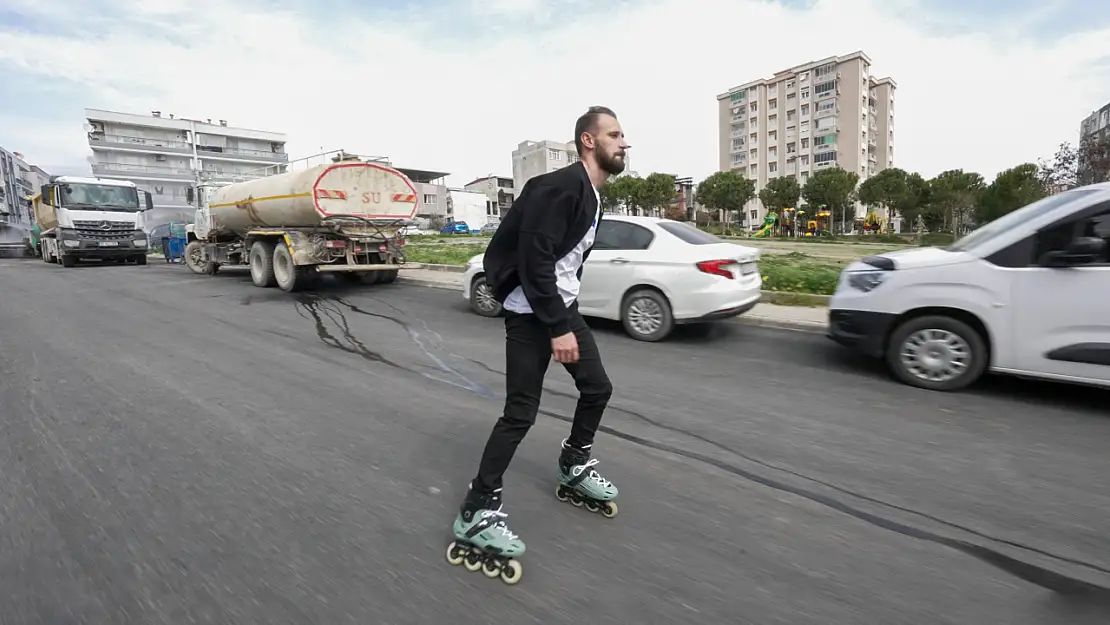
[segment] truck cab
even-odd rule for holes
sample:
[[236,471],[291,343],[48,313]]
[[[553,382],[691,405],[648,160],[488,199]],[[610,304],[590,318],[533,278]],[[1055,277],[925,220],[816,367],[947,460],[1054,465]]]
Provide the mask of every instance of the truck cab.
[[142,228],[142,214],[153,209],[152,198],[149,192],[140,191],[134,183],[127,181],[69,176],[53,176],[33,199],[36,225],[40,228],[40,249],[43,260],[73,267],[82,259],[130,261],[145,265],[149,246],[147,235]]

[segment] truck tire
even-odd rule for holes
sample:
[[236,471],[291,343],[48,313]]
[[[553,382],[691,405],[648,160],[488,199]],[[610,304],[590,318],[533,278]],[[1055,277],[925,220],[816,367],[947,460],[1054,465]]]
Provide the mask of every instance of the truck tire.
[[379,277],[379,282],[385,284],[389,284],[395,282],[399,274],[399,270],[395,269],[389,270],[380,270]]
[[978,380],[984,373],[989,363],[989,356],[986,341],[974,328],[955,318],[942,315],[931,315],[909,319],[897,327],[891,335],[885,356],[886,363],[896,378],[908,385],[929,390],[948,392],[961,390]]
[[286,245],[278,243],[274,247],[272,262],[272,270],[277,286],[286,292],[295,292],[303,288],[309,277],[304,269],[314,269],[314,267],[299,267],[295,265],[292,255]]
[[249,254],[249,264],[252,281],[257,287],[268,288],[277,285],[273,266],[274,244],[266,241],[255,241],[251,247]]
[[147,254],[146,256],[145,254],[140,256],[136,256],[135,259],[137,265],[146,265],[148,260]]
[[206,268],[207,262],[203,260],[204,254],[203,244],[198,240],[193,240],[188,243],[184,252],[186,266],[195,274],[202,275],[206,273]]

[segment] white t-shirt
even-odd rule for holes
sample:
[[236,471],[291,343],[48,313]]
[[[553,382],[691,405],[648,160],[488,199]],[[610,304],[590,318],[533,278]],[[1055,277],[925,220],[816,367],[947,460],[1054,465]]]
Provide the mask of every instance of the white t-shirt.
[[[580,283],[577,273],[582,264],[585,252],[594,242],[601,206],[598,189],[591,184],[597,200],[597,210],[592,224],[583,238],[573,249],[555,263],[556,284],[565,306],[569,307],[577,299],[580,289]],[[503,305],[504,309],[520,314],[529,314],[533,312],[521,286],[517,286],[506,299]]]

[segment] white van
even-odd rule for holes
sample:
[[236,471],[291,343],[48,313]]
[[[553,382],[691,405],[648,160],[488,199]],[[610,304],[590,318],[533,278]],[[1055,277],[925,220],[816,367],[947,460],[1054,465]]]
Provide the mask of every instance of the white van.
[[909,385],[946,392],[961,389],[976,381],[986,371],[1110,388],[1110,183],[1099,183],[1052,195],[986,224],[948,247],[911,249],[865,257],[845,268],[830,303],[828,336],[835,341],[885,361],[894,375]]

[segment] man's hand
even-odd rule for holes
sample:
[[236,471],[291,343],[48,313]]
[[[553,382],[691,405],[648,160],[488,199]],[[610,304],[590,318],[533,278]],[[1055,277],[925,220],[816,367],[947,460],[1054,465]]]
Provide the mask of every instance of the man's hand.
[[554,358],[557,362],[565,364],[578,362],[579,354],[577,339],[573,332],[569,332],[565,334],[552,339],[552,351]]

